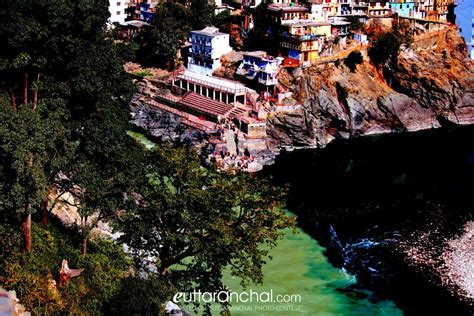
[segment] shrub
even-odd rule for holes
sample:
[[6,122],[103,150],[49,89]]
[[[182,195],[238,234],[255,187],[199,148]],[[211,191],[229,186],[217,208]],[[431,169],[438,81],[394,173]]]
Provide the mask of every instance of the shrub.
[[[123,248],[119,245],[108,239],[97,238],[90,243],[89,252],[85,257],[81,255],[79,241],[74,238],[74,233],[65,229],[58,224],[51,223],[46,227],[33,223],[32,230],[33,247],[31,253],[23,253],[19,234],[9,234],[14,231],[5,226],[0,227],[0,238],[2,246],[7,246],[0,251],[2,262],[0,269],[0,283],[6,290],[15,290],[20,301],[32,314],[44,315],[55,314],[101,314],[105,303],[118,291],[121,281],[130,265]],[[57,288],[51,280],[57,281],[62,259],[67,259],[71,268],[85,268],[81,275],[68,281],[62,288]]]
[[140,71],[136,71],[134,74],[139,77],[144,78],[148,76],[152,76],[152,73],[150,71],[146,70],[138,70]]
[[395,63],[397,59],[399,49],[401,45],[401,41],[399,37],[395,32],[386,32],[372,39],[371,47],[369,49],[369,56],[374,65],[379,66],[384,64],[389,61]]
[[345,58],[344,63],[351,71],[352,72],[354,72],[356,70],[357,64],[361,64],[363,62],[363,58],[361,53],[358,51],[353,51]]

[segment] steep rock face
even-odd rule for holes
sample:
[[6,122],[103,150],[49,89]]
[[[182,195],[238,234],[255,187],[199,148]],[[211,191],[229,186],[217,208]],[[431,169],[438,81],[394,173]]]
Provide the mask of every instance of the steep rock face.
[[302,73],[289,74],[284,80],[290,82],[294,96],[302,102],[303,107],[294,112],[279,112],[269,118],[269,133],[273,146],[324,147],[333,139],[344,138],[380,133],[411,131],[440,127],[442,123],[447,121],[459,124],[467,124],[474,123],[474,68],[468,59],[465,44],[458,34],[457,29],[449,29],[419,38],[408,48],[403,49],[400,53],[396,69],[388,69],[378,70],[366,60],[352,73],[342,62],[309,67]]

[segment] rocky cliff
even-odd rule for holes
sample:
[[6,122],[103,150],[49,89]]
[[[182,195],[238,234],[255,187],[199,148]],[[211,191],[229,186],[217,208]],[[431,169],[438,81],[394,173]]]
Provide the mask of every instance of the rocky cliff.
[[334,139],[381,133],[411,131],[434,128],[450,122],[457,124],[467,124],[474,123],[474,66],[467,56],[466,45],[454,26],[438,32],[418,36],[410,46],[401,49],[396,66],[391,69],[376,69],[367,58],[352,72],[342,61],[313,66],[306,69],[283,73],[284,78],[280,78],[281,83],[286,81],[295,96],[304,106],[295,112],[280,112],[270,116],[268,133],[271,137],[272,147],[286,146],[305,147],[323,147]]

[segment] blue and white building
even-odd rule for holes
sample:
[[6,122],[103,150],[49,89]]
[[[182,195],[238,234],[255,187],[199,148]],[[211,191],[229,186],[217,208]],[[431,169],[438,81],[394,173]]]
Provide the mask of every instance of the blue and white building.
[[278,75],[280,61],[273,57],[268,55],[263,51],[255,51],[253,52],[247,52],[243,53],[243,60],[237,71],[237,74],[244,76],[248,79],[253,80],[257,80],[261,84],[265,86],[269,86],[274,85],[278,83],[277,75]]
[[396,13],[400,16],[405,17],[414,17],[415,13],[415,2],[413,1],[407,0],[409,1],[400,0],[402,1],[395,1],[390,3],[390,9],[392,13]]
[[223,33],[214,27],[207,27],[202,30],[191,31],[191,37],[190,41],[192,45],[190,49],[190,55],[188,58],[188,69],[193,72],[206,75],[211,75],[215,70],[221,66],[220,59],[222,56],[232,51],[232,49],[229,43],[229,34]]

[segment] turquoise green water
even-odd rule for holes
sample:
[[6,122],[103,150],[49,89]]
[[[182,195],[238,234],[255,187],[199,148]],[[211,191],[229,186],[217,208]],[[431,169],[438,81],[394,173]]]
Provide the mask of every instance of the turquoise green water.
[[[328,261],[324,253],[325,248],[300,229],[295,233],[287,229],[285,236],[270,253],[273,259],[267,261],[263,268],[265,278],[263,285],[249,286],[246,292],[254,291],[260,294],[264,302],[256,302],[255,296],[252,302],[232,303],[231,312],[232,316],[249,315],[259,315],[263,316],[274,315],[304,315],[325,316],[342,315],[346,316],[358,315],[362,316],[383,315],[391,316],[403,314],[391,301],[371,302],[369,292],[355,292],[349,288],[356,281],[353,277],[332,266]],[[231,291],[239,293],[243,292],[238,279],[234,278],[228,273],[224,277],[224,282]],[[156,145],[140,133],[129,131],[129,135],[141,142],[149,149]],[[277,295],[291,295],[284,298],[292,302],[284,303],[268,302],[264,293],[273,292],[273,298],[277,299]],[[219,315],[219,306],[214,305],[212,314]]]
[[147,138],[144,134],[137,132],[131,131],[127,131],[127,134],[144,145],[147,149],[152,149],[156,144]]
[[[316,241],[299,229],[297,235],[288,230],[285,237],[279,243],[277,247],[271,250],[272,260],[267,262],[263,269],[265,277],[263,285],[249,287],[255,292],[266,292],[272,290],[274,299],[278,295],[301,295],[301,303],[295,297],[291,303],[245,303],[233,304],[231,311],[232,315],[315,315],[319,316],[328,315],[403,315],[392,301],[381,301],[374,303],[369,300],[370,293],[355,292],[348,287],[356,281],[349,275],[345,274],[339,269],[332,266],[323,254],[324,248]],[[242,290],[237,279],[227,274],[224,278],[224,283],[233,291],[238,292]]]

